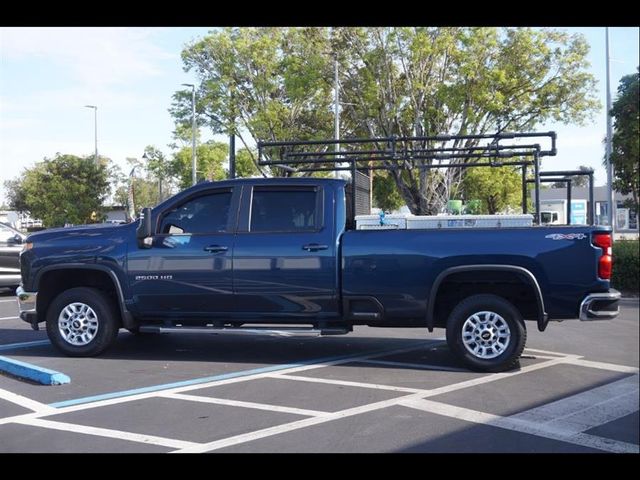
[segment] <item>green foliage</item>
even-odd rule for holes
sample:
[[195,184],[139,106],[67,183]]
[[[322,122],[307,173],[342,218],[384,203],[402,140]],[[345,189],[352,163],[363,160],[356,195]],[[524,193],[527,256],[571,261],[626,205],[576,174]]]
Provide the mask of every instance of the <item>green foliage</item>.
[[10,208],[20,212],[24,212],[28,211],[25,195],[25,191],[22,187],[22,177],[11,180],[7,180],[4,182],[5,194]]
[[386,171],[376,171],[373,178],[373,206],[380,208],[386,212],[390,212],[398,209],[404,205],[404,201],[398,190],[392,177]]
[[[333,46],[340,51],[343,97],[349,99],[341,120],[352,136],[360,137],[437,135],[442,134],[479,134],[493,132],[499,128],[510,131],[530,130],[549,119],[567,123],[580,123],[588,118],[597,105],[594,95],[595,80],[587,71],[588,45],[581,35],[572,36],[550,29],[512,28],[508,29],[447,27],[367,28],[333,28]],[[439,177],[420,174],[395,177],[404,199],[414,214],[438,213],[453,195],[462,177],[460,170],[451,169]],[[456,141],[452,146],[476,146],[476,141]],[[426,147],[437,147],[436,141]],[[429,164],[431,160],[417,161]]]
[[[245,146],[259,141],[324,139],[333,137],[332,93],[334,55],[339,63],[342,137],[414,136],[448,134],[480,134],[504,130],[530,130],[549,120],[580,124],[589,118],[598,105],[594,95],[595,79],[588,72],[588,46],[584,37],[555,30],[524,28],[400,27],[268,28],[227,28],[210,34],[186,47],[182,53],[184,68],[197,74],[197,123],[217,133],[236,132]],[[433,214],[442,210],[447,200],[455,195],[463,176],[459,169],[450,169],[443,173],[415,171],[406,174],[390,173],[404,201],[415,214]],[[186,140],[191,117],[191,97],[189,89],[175,93],[171,112],[176,120],[176,138]],[[476,141],[456,141],[454,146],[475,147]],[[282,169],[273,168],[271,174],[291,175]],[[376,188],[387,188],[385,181],[376,181]],[[431,142],[426,148],[439,147],[439,142]],[[419,165],[433,160],[415,160]]]
[[45,160],[36,164],[33,168],[24,171],[22,175],[11,184],[10,200],[20,205],[22,210],[29,211],[33,217],[41,219],[46,227],[62,226],[66,223],[79,224],[89,223],[106,218],[101,204],[109,193],[108,171],[105,160],[97,166],[92,158],[83,158],[72,155],[56,154],[55,158]]
[[639,82],[640,72],[622,77],[618,90],[618,95],[612,106],[611,113],[614,120],[614,131],[612,143],[611,161],[613,165],[615,178],[613,186],[619,192],[632,195],[635,211],[639,211],[640,166],[639,162],[640,124],[639,105],[640,101],[639,88]]
[[[225,28],[187,46],[182,53],[185,71],[194,70],[199,79],[197,99],[198,124],[209,126],[215,134],[235,131],[245,145],[247,132],[253,140],[311,139],[326,138],[331,134],[332,123],[331,104],[331,84],[327,80],[331,75],[331,60],[325,53],[329,48],[328,29],[324,28]],[[174,94],[174,102],[170,111],[180,126],[190,121],[190,95],[186,90]]]
[[236,177],[240,178],[253,177],[259,175],[259,171],[257,167],[254,162],[257,154],[245,148],[236,151]]
[[508,167],[486,167],[468,168],[462,186],[466,199],[470,200],[476,199],[481,201],[481,207],[478,209],[480,214],[495,214],[503,211],[509,207],[514,209],[521,207],[522,197],[522,185],[521,174],[518,168]]
[[626,293],[637,295],[640,290],[639,274],[640,270],[640,242],[637,240],[620,240],[613,243],[613,255],[614,259],[613,272],[611,283],[613,287]]
[[[197,181],[208,180],[220,180],[226,178],[227,175],[222,163],[227,162],[229,149],[227,144],[213,141],[210,141],[196,146]],[[178,179],[178,185],[181,190],[192,186],[192,149],[190,146],[183,148],[174,154],[172,165],[172,172]]]

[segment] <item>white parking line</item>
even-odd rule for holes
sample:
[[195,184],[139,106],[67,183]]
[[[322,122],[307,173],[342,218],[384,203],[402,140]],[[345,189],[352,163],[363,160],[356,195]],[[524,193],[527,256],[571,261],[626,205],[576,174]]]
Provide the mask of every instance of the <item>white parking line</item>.
[[56,409],[44,404],[23,396],[14,393],[0,388],[0,399],[2,399],[18,405],[33,411],[39,414],[47,415],[48,414],[56,413]]
[[[176,393],[180,393],[192,390],[201,389],[216,386],[242,382],[269,377],[273,372],[265,372],[250,375],[185,386],[171,388],[126,396],[69,406],[55,409],[57,413],[65,413],[111,405],[156,397],[161,394]],[[427,343],[411,347],[383,352],[371,355],[364,355],[360,357],[353,357],[322,363],[316,363],[280,370],[279,374],[294,373],[307,370],[354,362],[358,362],[364,359],[379,356],[396,354],[419,349],[430,343]]]
[[509,418],[524,420],[530,423],[558,428],[565,432],[579,433],[612,421],[638,411],[640,407],[639,392],[639,377],[635,375],[559,400],[512,416]]
[[487,425],[564,442],[614,453],[639,453],[639,446],[628,443],[581,433],[576,433],[511,417],[502,417],[495,415],[424,399],[415,399],[408,398],[400,400],[399,404],[408,407],[469,422]]
[[411,363],[405,362],[388,361],[380,360],[364,360],[359,363],[365,363],[381,365],[390,366],[394,366],[413,369],[421,369],[442,371],[459,372],[468,372],[468,370],[460,368],[443,366],[426,364]]
[[546,368],[566,362],[569,357],[559,358],[524,367],[517,371],[498,373],[449,385],[430,390],[428,396],[430,397],[454,391],[500,380],[506,378],[510,378],[521,374]]
[[197,443],[149,435],[140,434],[96,427],[87,426],[36,418],[16,420],[15,423],[69,432],[92,435],[122,440],[126,440],[141,443],[157,445],[173,448],[189,448],[199,444]]
[[585,360],[581,358],[572,358],[567,361],[567,363],[590,368],[602,369],[606,370],[619,372],[626,373],[638,373],[640,370],[636,367],[600,362]]
[[325,416],[297,421],[220,440],[180,450],[179,453],[199,453],[211,451],[291,431],[359,414],[377,410],[400,404],[402,401],[417,399],[442,393],[444,387],[451,391],[471,386],[471,382],[476,382],[472,385],[486,383],[503,378],[517,376],[525,373],[561,363],[564,359],[558,358],[523,368],[515,372],[490,375],[471,381],[467,381],[436,389],[426,392],[422,391],[408,395],[336,412],[329,413]]
[[568,355],[569,354],[558,352],[545,350],[526,347],[524,351],[535,352],[551,355],[558,357],[564,357]]
[[165,398],[198,402],[248,408],[277,412],[287,413],[299,415],[316,417],[326,415],[328,412],[312,410],[258,403],[233,400],[175,393],[164,393],[158,396]]
[[0,303],[7,303],[12,302],[17,305],[17,298],[14,298],[10,299],[6,299],[0,300]]
[[9,317],[0,317],[0,320],[8,320],[17,319],[20,317],[16,316],[11,316]]
[[[427,400],[425,398],[515,376],[564,363],[579,364],[588,367],[628,372],[631,367],[584,361],[579,356],[537,350],[541,352],[559,356],[534,365],[530,365],[513,372],[493,374],[429,390],[407,388],[361,382],[354,382],[290,375],[299,372],[371,359],[420,349],[429,343],[417,346],[317,364],[303,365],[276,372],[268,372],[192,385],[178,387],[61,408],[54,408],[31,401],[35,413],[0,419],[0,425],[12,422],[60,430],[165,446],[176,449],[180,452],[202,452],[211,451],[315,425],[397,405],[404,405],[458,418],[476,423],[482,423],[612,452],[638,452],[638,446],[583,433],[561,429],[553,425],[541,425],[533,421],[512,417],[507,418]],[[190,442],[129,432],[50,421],[40,418],[53,413],[59,414],[156,397],[164,397],[178,400],[193,401],[306,415],[312,417],[207,443]],[[325,412],[288,407],[197,396],[179,393],[219,385],[255,380],[261,378],[274,378],[406,392],[408,395],[334,412]],[[634,393],[627,382],[622,386],[616,386],[619,395],[608,403],[601,406],[607,413],[601,418],[609,418],[629,410],[629,397]],[[53,411],[35,410],[35,407],[45,407]],[[621,410],[616,402],[627,404]],[[606,409],[616,406],[613,414]],[[410,365],[399,362],[384,362],[393,364]],[[424,369],[425,364],[417,364],[413,367],[419,366]],[[16,398],[20,403],[24,406],[24,400]]]
[[419,392],[428,393],[428,390],[404,387],[400,387],[378,384],[349,381],[300,376],[292,375],[288,375],[272,374],[271,377],[275,378],[306,382],[319,383],[366,388],[384,390],[412,393],[417,393]]
[[[201,453],[208,452],[248,442],[307,427],[380,409],[398,404],[398,399],[390,399],[344,410],[330,413],[325,416],[305,419],[235,436],[195,446],[185,448],[171,453]],[[422,394],[416,393],[400,398],[411,399]]]

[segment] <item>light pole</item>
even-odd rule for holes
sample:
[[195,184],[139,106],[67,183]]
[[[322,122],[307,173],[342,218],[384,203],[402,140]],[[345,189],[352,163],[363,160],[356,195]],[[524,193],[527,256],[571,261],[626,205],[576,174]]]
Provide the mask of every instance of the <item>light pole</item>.
[[196,171],[196,130],[195,107],[195,88],[194,84],[184,83],[181,85],[191,87],[192,91],[192,183],[194,186],[197,182]]
[[[339,106],[339,92],[338,61],[337,54],[334,58],[334,136],[335,140],[339,140],[340,138]],[[336,142],[335,147],[335,153],[339,152],[340,148],[340,144]],[[334,174],[334,178],[339,178],[339,171],[335,169]],[[336,162],[338,158],[336,155]],[[338,166],[336,163],[336,167]],[[355,182],[355,178],[353,181]]]
[[93,105],[85,105],[86,108],[90,108],[94,109],[94,129],[95,151],[95,162],[97,166],[99,164],[98,157],[97,135],[97,106]]
[[606,37],[606,123],[606,144],[605,151],[607,174],[607,196],[609,208],[608,209],[608,222],[615,233],[615,216],[614,212],[615,206],[614,193],[612,184],[614,180],[612,164],[610,159],[612,148],[612,139],[611,104],[610,75],[609,42],[609,32],[608,27],[605,27]]

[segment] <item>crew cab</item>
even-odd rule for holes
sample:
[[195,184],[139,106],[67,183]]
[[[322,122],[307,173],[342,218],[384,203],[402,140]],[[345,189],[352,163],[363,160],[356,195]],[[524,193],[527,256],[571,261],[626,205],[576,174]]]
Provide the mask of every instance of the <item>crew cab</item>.
[[567,319],[594,320],[615,318],[620,294],[610,287],[612,230],[599,226],[557,226],[391,230],[357,230],[347,212],[344,180],[309,178],[259,178],[200,183],[147,210],[139,221],[124,225],[52,229],[29,235],[21,256],[22,284],[18,291],[21,318],[36,328],[44,321],[51,343],[69,356],[97,356],[113,343],[120,327],[133,332],[205,332],[254,333],[279,331],[326,334],[348,333],[357,325],[381,327],[445,328],[448,346],[470,369],[501,372],[515,367],[526,343],[526,319],[543,332],[549,321]]

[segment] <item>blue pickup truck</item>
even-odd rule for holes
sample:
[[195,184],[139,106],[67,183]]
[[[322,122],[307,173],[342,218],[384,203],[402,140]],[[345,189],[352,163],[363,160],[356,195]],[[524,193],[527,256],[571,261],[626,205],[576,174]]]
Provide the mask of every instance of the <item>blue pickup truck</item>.
[[610,288],[612,231],[607,227],[555,226],[501,228],[396,230],[356,230],[346,211],[345,180],[312,178],[237,179],[200,183],[145,211],[140,221],[124,225],[53,229],[29,235],[21,255],[22,286],[17,290],[22,319],[36,328],[44,321],[52,344],[70,356],[98,355],[113,343],[121,327],[133,332],[227,332],[231,333],[288,332],[339,334],[351,332],[355,324],[382,327],[445,328],[449,348],[470,368],[482,371],[503,371],[515,367],[526,343],[525,320],[534,321],[542,332],[550,320],[579,318],[583,320],[612,319],[618,314],[619,293]]

